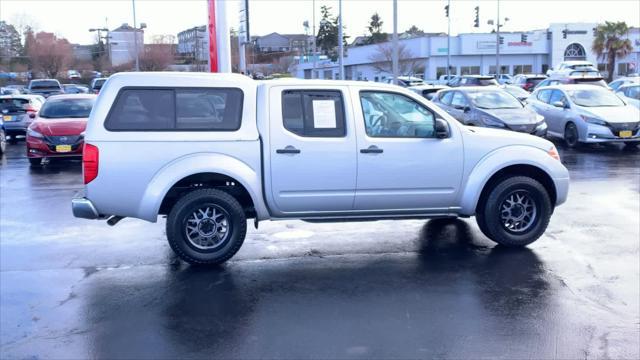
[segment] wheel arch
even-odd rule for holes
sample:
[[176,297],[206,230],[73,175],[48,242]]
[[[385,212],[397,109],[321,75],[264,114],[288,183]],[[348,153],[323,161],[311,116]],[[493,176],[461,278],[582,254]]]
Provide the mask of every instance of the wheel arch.
[[478,205],[489,190],[498,182],[508,176],[527,176],[535,179],[541,183],[548,191],[552,204],[556,204],[558,200],[558,190],[554,178],[568,178],[568,172],[560,162],[552,158],[540,149],[528,146],[509,146],[498,150],[487,156],[476,165],[469,175],[463,189],[460,201],[460,214],[471,216],[475,214]]
[[[240,196],[249,211],[248,215],[262,219],[268,217],[268,213],[264,204],[261,187],[260,170],[252,167],[238,159],[230,156],[216,153],[198,153],[179,158],[166,165],[156,173],[149,183],[143,196],[138,211],[138,217],[150,221],[155,221],[159,214],[166,213],[176,196],[189,191],[209,186],[218,188],[225,187],[236,195]],[[250,207],[254,207],[251,213]]]

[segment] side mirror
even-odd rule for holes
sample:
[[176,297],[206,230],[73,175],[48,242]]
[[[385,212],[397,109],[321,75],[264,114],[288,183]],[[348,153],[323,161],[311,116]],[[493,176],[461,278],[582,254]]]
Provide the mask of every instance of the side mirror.
[[555,107],[561,108],[565,108],[565,104],[561,101],[556,101],[551,104]]
[[466,113],[470,111],[472,109],[468,106],[464,106],[462,110],[463,110],[464,113]]
[[450,136],[449,126],[447,122],[444,120],[439,118],[435,120],[435,132],[436,138],[441,139],[449,138]]

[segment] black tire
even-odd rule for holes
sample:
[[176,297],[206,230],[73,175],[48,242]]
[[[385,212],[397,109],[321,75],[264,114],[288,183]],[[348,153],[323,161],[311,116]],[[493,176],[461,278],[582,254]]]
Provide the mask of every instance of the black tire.
[[638,150],[639,148],[640,142],[626,142],[625,141],[623,150],[631,151]]
[[[516,176],[507,178],[498,183],[478,207],[476,220],[482,232],[490,239],[504,246],[525,246],[537,240],[545,231],[548,225],[553,208],[549,195],[543,185],[534,179],[523,176]],[[503,222],[501,209],[512,195],[525,196],[534,206],[534,214],[524,229],[511,229]],[[521,225],[525,221],[516,223]]]
[[28,158],[30,165],[30,166],[34,167],[41,166],[42,159],[40,158]]
[[566,144],[569,148],[574,148],[578,146],[579,144],[579,134],[576,125],[572,123],[568,123],[565,128],[564,136],[564,140]]
[[4,153],[6,149],[6,136],[4,130],[0,129],[0,155],[1,157]]
[[[179,199],[170,212],[166,224],[166,233],[169,244],[173,251],[183,260],[194,265],[214,265],[223,263],[232,257],[240,248],[243,243],[246,233],[246,217],[241,205],[234,197],[223,191],[212,189],[201,189],[190,192]],[[227,219],[227,233],[224,239],[219,239],[220,243],[208,249],[198,248],[194,241],[190,240],[187,234],[187,223],[196,211],[204,207],[208,214],[207,206],[220,210]],[[218,229],[219,224],[215,223],[214,227]],[[195,226],[200,229],[199,225]]]

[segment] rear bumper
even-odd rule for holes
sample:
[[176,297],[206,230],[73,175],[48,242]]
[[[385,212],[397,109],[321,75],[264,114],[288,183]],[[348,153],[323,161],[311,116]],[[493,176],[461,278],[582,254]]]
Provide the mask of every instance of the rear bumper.
[[100,219],[105,217],[101,216],[93,204],[89,199],[85,198],[83,193],[79,193],[72,200],[71,204],[74,217],[88,219]]

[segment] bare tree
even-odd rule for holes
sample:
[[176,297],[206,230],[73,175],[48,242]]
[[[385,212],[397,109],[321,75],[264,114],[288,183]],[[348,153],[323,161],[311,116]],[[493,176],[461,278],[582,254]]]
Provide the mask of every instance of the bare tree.
[[28,42],[26,50],[34,69],[44,72],[49,77],[53,78],[57,76],[59,72],[64,70],[70,62],[72,57],[72,46],[66,39],[58,37],[52,33],[40,32],[35,35],[33,40]]
[[152,38],[152,44],[144,45],[144,48],[139,58],[140,70],[145,71],[161,71],[166,70],[168,66],[174,62],[175,46],[175,36],[171,35],[154,35]]
[[[380,73],[392,73],[392,62],[393,48],[390,43],[386,43],[377,45],[377,51],[368,58],[372,62],[372,66]],[[405,44],[398,44],[398,62],[399,67],[398,69],[400,74],[409,75],[416,73],[420,66],[420,62],[416,59],[414,57],[411,51],[407,48]]]
[[291,70],[291,66],[293,65],[295,61],[293,56],[284,56],[277,59],[272,62],[272,73],[274,73],[289,74]]

